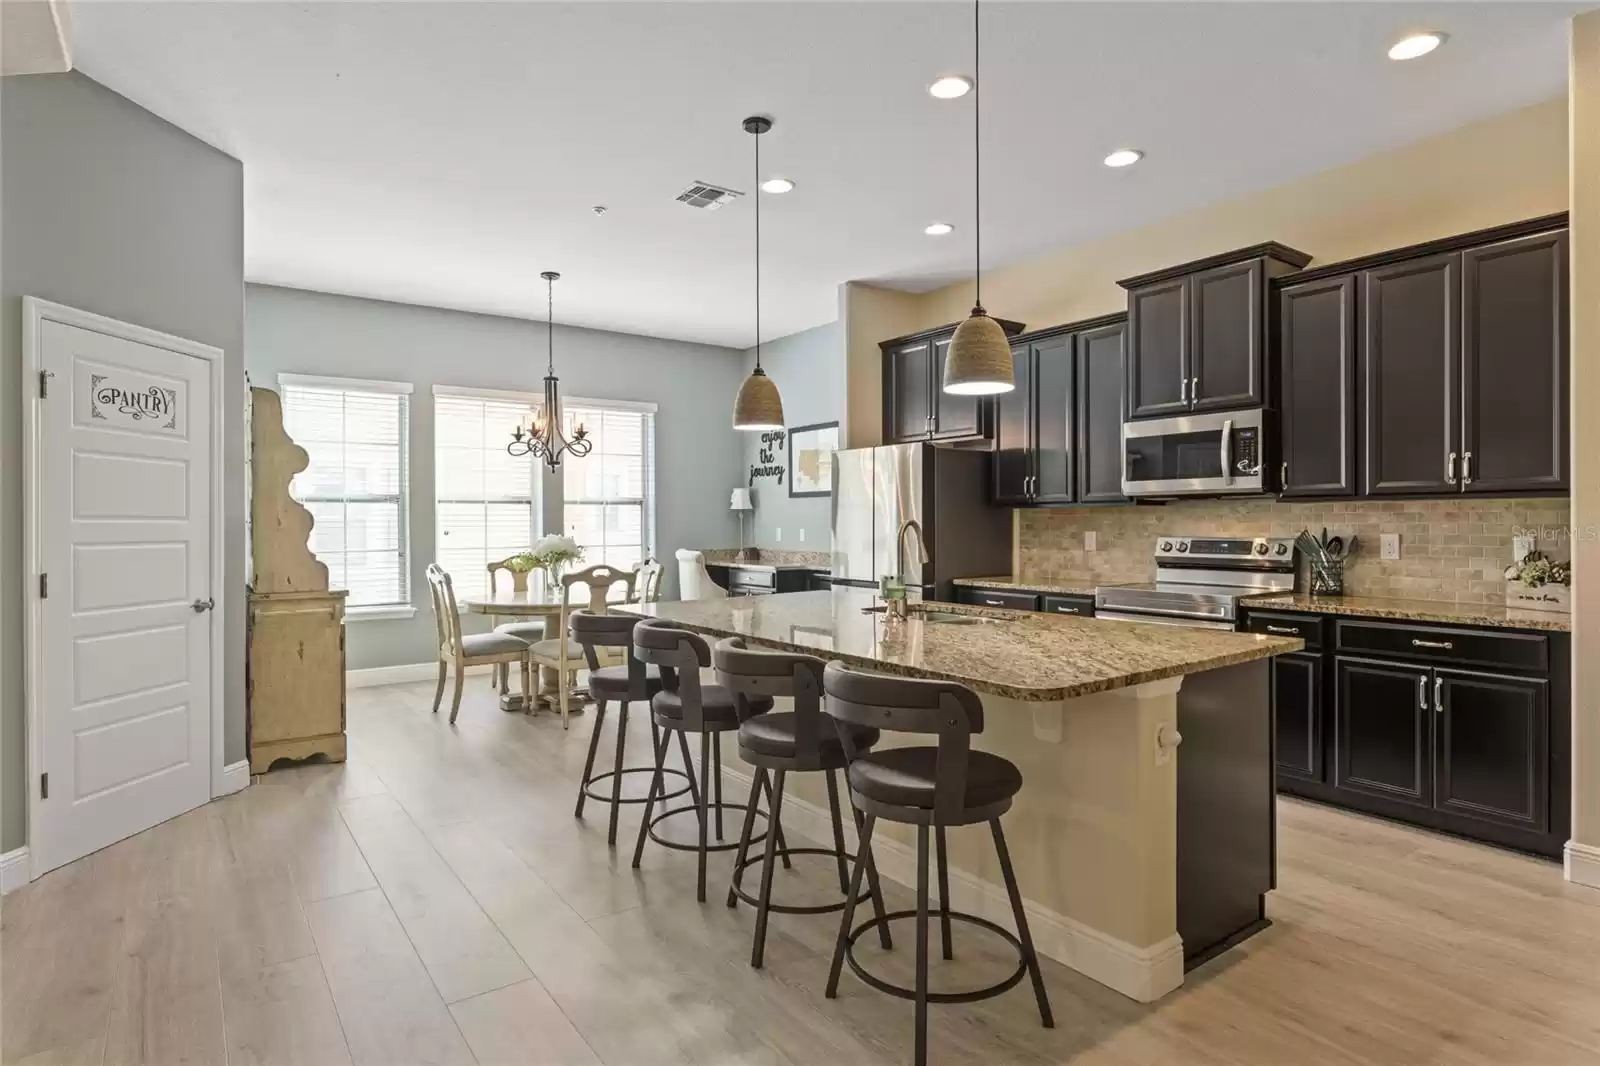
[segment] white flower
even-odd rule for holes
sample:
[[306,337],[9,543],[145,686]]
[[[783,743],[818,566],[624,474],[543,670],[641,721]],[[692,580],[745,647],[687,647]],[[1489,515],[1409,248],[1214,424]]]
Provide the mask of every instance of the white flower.
[[539,539],[528,554],[535,564],[542,567],[578,560],[582,558],[584,550],[572,537],[558,534],[549,534]]

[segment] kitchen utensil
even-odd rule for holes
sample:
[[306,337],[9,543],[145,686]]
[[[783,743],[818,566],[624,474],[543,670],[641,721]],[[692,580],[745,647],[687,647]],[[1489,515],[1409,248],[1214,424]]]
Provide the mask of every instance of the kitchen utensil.
[[1345,545],[1342,537],[1336,535],[1325,541],[1325,546],[1330,556],[1336,559],[1344,557],[1345,551]]

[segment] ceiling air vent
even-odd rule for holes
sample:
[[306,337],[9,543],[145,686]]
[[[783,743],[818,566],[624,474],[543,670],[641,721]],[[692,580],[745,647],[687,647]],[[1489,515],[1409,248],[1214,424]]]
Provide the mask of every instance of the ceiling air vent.
[[676,197],[677,201],[698,209],[715,210],[743,195],[739,192],[702,182],[695,182],[689,186]]

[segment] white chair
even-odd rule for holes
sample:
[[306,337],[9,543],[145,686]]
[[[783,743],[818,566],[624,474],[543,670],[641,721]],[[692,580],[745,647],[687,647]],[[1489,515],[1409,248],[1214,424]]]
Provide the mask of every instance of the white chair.
[[678,549],[675,553],[678,565],[680,588],[680,599],[684,601],[726,598],[727,592],[713,581],[705,565],[703,552],[687,549]]

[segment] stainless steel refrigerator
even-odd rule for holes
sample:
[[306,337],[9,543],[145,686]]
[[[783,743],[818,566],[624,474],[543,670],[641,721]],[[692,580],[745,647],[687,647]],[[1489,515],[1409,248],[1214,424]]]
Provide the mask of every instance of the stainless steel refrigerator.
[[896,537],[904,519],[914,519],[922,526],[927,558],[919,563],[909,537],[904,578],[914,595],[920,585],[922,599],[953,600],[952,578],[1008,575],[1011,568],[1011,512],[989,504],[988,482],[991,453],[939,448],[920,442],[836,452],[834,464],[832,583],[877,588],[880,576],[901,574]]

